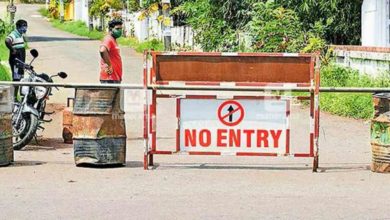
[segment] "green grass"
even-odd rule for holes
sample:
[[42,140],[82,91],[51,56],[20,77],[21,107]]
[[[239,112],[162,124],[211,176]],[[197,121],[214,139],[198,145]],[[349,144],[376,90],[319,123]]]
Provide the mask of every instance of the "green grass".
[[[96,30],[90,31],[86,26],[84,22],[79,21],[75,21],[61,22],[55,19],[51,21],[53,26],[61,30],[75,34],[80,36],[84,36],[94,40],[101,40],[104,38],[105,34]],[[138,42],[138,40],[134,38],[123,38],[123,37],[118,39],[118,44],[126,46],[133,48],[139,53],[143,53],[143,51],[151,49],[157,51],[161,51],[165,49],[162,42],[156,39],[149,40],[144,42]]]
[[[347,117],[366,119],[372,118],[373,114],[373,110],[372,94],[364,93],[320,93],[320,105],[322,110],[334,114]],[[363,74],[359,74],[359,72],[351,69],[337,66],[331,64],[322,68],[321,75],[321,87],[390,87],[390,78],[388,73],[385,74],[379,77],[373,77]]]
[[[78,21],[70,21],[62,22],[57,19],[51,19],[51,25],[61,30],[81,36],[84,36],[94,40],[102,40],[106,34],[96,30],[90,31],[84,22]],[[128,38],[122,38],[124,37],[118,39],[118,44],[130,47],[134,49],[139,53],[143,53],[146,50],[164,51],[164,47],[162,42],[156,39],[152,39],[144,42],[140,42],[135,38],[130,37]],[[48,17],[49,13],[45,8],[41,8],[37,11],[43,16]]]
[[89,31],[88,27],[86,26],[84,22],[80,21],[70,21],[62,22],[56,19],[55,19],[51,21],[51,22],[53,26],[61,30],[71,33],[81,36],[84,36],[94,40],[99,40],[103,39],[104,35],[105,34],[96,30]]
[[45,7],[41,7],[38,11],[42,16],[47,17],[48,17],[49,13],[49,12]]
[[134,49],[139,53],[143,53],[146,50],[162,51],[164,50],[164,46],[162,42],[156,39],[149,40],[144,42],[138,42],[138,40],[134,38],[119,38],[118,41],[119,44],[124,46],[128,46]]

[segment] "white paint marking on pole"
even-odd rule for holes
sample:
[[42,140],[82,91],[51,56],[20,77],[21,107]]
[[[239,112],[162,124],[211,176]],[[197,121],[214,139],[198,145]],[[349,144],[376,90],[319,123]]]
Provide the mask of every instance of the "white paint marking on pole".
[[288,57],[299,57],[299,53],[283,53],[283,56]]
[[297,84],[295,83],[284,83],[283,86],[285,88],[296,88],[297,86]]
[[222,82],[221,81],[220,86],[225,87],[236,87],[236,83],[234,82]]
[[221,56],[238,56],[238,53],[236,52],[223,52],[222,51]]
[[230,94],[231,95],[227,94],[222,94],[224,95],[218,94],[217,97],[217,99],[221,100],[232,99],[233,99],[234,95]]
[[177,81],[169,81],[169,86],[171,86],[176,87],[174,86],[178,87],[182,87],[186,86],[185,82]]
[[310,133],[314,133],[314,127],[315,129],[314,123],[315,125],[314,120],[314,118],[310,118]]
[[233,100],[195,99],[182,99],[180,105],[180,144],[180,150],[184,152],[220,152],[223,154],[240,153],[270,153],[285,154],[288,141],[287,132],[289,119],[286,113],[288,100],[264,100],[260,99],[252,100],[247,99]]
[[165,53],[161,53],[164,55],[178,55],[178,52],[163,52]]

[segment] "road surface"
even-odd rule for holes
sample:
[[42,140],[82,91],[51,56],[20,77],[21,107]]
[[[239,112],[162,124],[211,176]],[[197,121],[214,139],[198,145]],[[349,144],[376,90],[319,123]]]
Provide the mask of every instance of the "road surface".
[[[129,131],[127,158],[127,165],[122,168],[99,169],[74,167],[72,146],[60,143],[59,135],[61,120],[60,113],[54,116],[55,122],[46,126],[50,132],[44,133],[39,146],[33,145],[26,150],[16,152],[14,166],[0,168],[0,219],[197,219],[390,219],[389,204],[390,192],[389,188],[390,180],[389,175],[372,173],[369,169],[370,159],[369,130],[369,122],[338,117],[321,113],[320,162],[320,173],[311,173],[311,160],[299,158],[269,158],[257,157],[247,158],[200,156],[156,156],[157,168],[145,172],[142,167],[143,143],[141,139],[141,106],[133,101],[135,110],[130,113],[132,119],[127,120]],[[98,42],[88,40],[56,30],[36,13],[37,5],[18,5],[19,17],[25,17],[30,23],[29,34],[33,41],[30,46],[39,49],[41,55],[36,64],[37,69],[52,72],[62,70],[68,72],[70,76],[67,82],[97,82]],[[163,145],[173,144],[175,127],[174,106],[171,101],[159,102],[159,116],[162,120],[158,122],[159,142]],[[131,49],[123,48],[122,53],[125,66],[125,82],[140,83],[142,57]],[[292,137],[297,141],[293,143],[293,148],[308,140],[298,132]],[[302,115],[292,119],[296,127],[304,127]],[[294,106],[292,114],[301,115],[305,111],[304,107]],[[65,95],[56,95],[53,102],[62,102]],[[136,97],[134,92],[135,100],[143,100]]]

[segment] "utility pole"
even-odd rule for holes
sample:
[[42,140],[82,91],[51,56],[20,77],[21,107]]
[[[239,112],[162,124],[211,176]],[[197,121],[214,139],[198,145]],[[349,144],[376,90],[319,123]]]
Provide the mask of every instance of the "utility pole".
[[64,1],[62,0],[60,0],[60,21],[63,22],[64,22]]
[[[166,51],[170,51],[171,49],[171,25],[166,25],[163,20],[162,24],[162,28],[164,45],[164,50]],[[162,0],[163,9],[162,11],[164,19],[170,17],[170,12],[171,4],[170,0]],[[167,6],[169,7],[164,7],[164,5]]]
[[9,14],[10,21],[10,25],[11,23],[13,26],[15,17],[16,10],[16,6],[14,4],[14,0],[10,0],[8,7],[7,5],[7,10]]

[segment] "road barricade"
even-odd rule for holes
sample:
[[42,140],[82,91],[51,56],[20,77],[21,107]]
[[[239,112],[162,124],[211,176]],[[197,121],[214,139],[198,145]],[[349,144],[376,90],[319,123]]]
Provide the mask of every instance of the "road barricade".
[[[313,158],[313,171],[317,170],[318,166],[319,108],[319,86],[320,82],[319,60],[317,54],[277,54],[255,53],[204,53],[182,52],[172,53],[150,52],[144,54],[144,86],[150,90],[149,97],[144,109],[144,132],[145,144],[144,169],[154,165],[153,155],[181,154],[190,155],[224,155],[247,156],[278,156],[309,157]],[[176,99],[176,146],[171,150],[162,150],[157,144],[157,99],[172,98]],[[308,101],[310,131],[307,152],[301,153],[293,152],[290,143],[290,123],[291,103],[295,99]],[[242,95],[236,94],[242,88],[253,88],[273,91],[270,93],[254,93]],[[298,88],[306,91],[306,95],[294,94],[284,95],[289,89],[293,91]],[[226,91],[226,95],[218,95],[211,88]],[[202,94],[193,94],[194,91],[202,91]],[[169,94],[162,93],[169,89]]]

